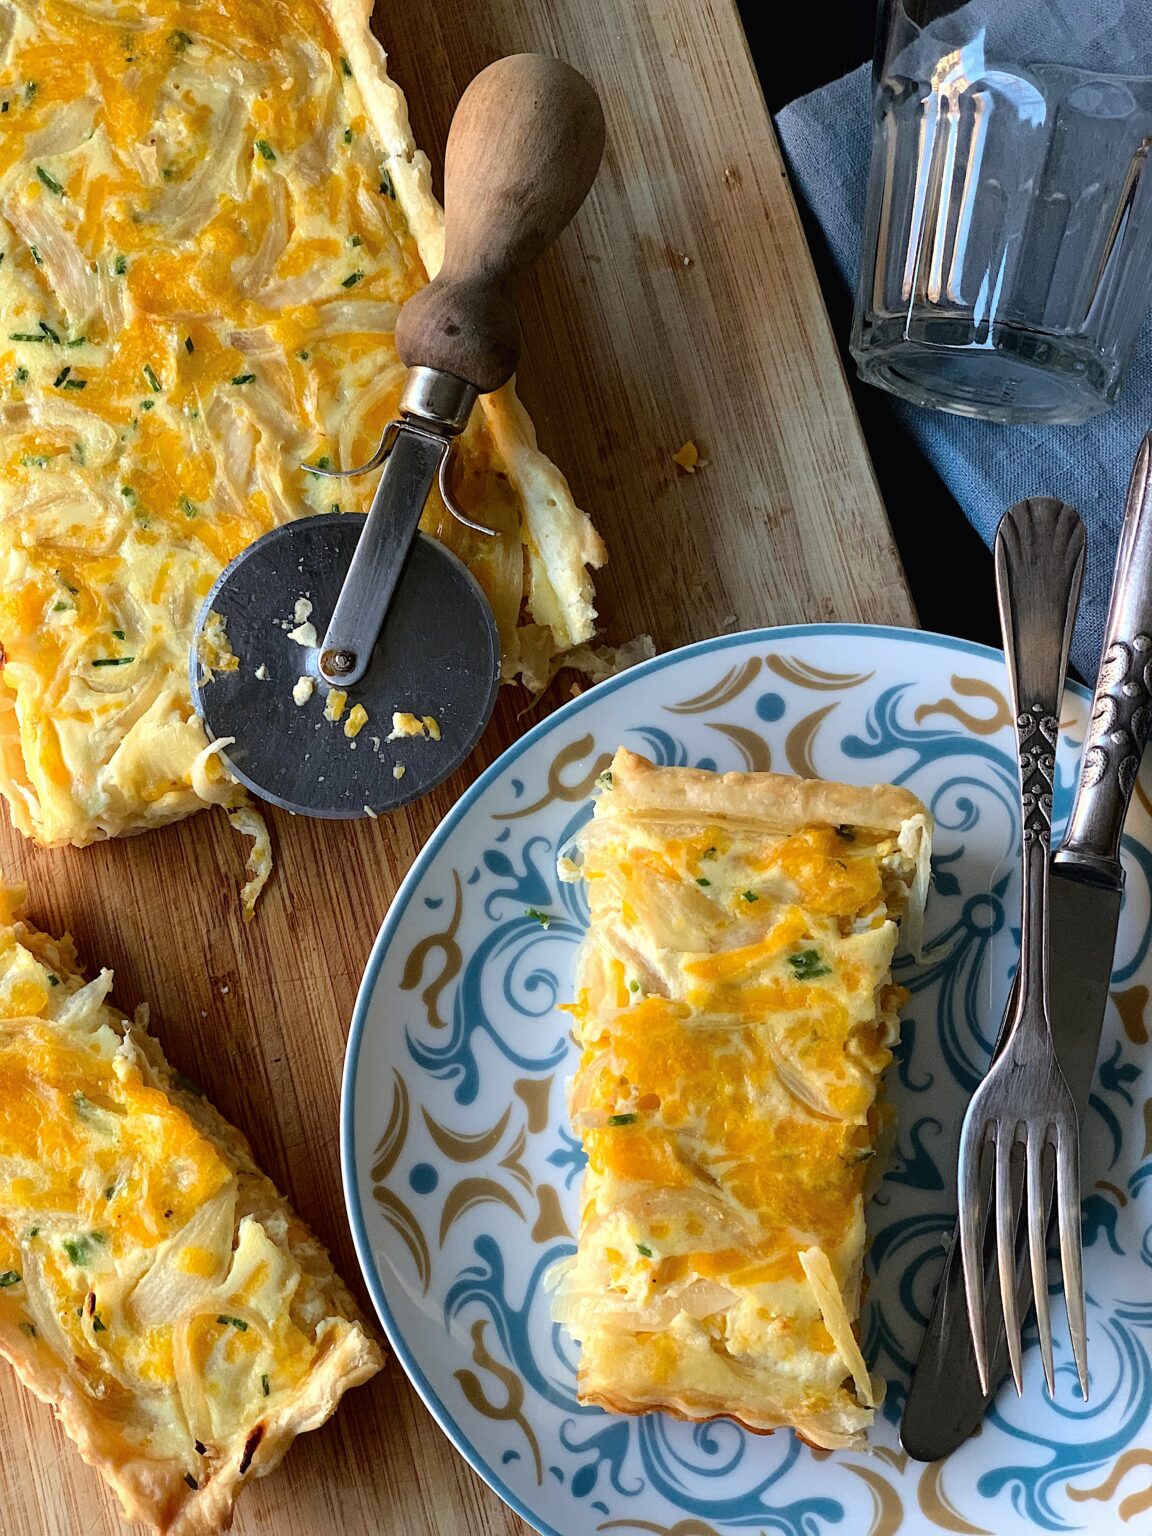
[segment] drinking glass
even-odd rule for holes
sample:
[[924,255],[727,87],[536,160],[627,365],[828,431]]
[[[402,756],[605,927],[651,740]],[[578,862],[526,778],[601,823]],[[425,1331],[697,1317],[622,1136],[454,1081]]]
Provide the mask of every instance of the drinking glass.
[[1152,10],[1146,0],[882,0],[874,74],[873,146],[852,347],[861,377],[917,404],[1000,422],[1076,423],[1113,404],[1152,295]]

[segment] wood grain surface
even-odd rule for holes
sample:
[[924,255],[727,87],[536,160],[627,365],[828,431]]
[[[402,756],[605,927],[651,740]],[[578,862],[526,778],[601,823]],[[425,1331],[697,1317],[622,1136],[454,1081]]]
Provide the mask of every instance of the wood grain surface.
[[[379,7],[377,23],[410,102],[417,137],[438,165],[453,104],[473,73],[498,56],[527,48],[556,52],[585,72],[601,93],[609,125],[606,162],[586,208],[527,285],[522,309],[526,351],[519,378],[544,443],[600,526],[612,557],[599,582],[604,631],[614,642],[648,631],[660,649],[753,624],[835,619],[914,624],[915,619],[732,0],[415,0]],[[236,897],[244,848],[215,812],[143,837],[79,851],[42,852],[0,831],[0,868],[32,887],[31,914],[49,931],[71,930],[89,966],[113,966],[122,1008],[147,1000],[167,1052],[250,1137],[261,1161],[331,1247],[346,1277],[358,1283],[338,1172],[338,1092],[345,1036],[362,967],[393,892],[423,841],[471,777],[562,695],[557,690],[527,709],[523,695],[506,695],[475,759],[440,791],[392,820],[341,825],[272,816],[278,868],[253,925],[243,926]],[[242,1495],[235,1529],[246,1536],[510,1536],[527,1530],[462,1462],[395,1366],[348,1399],[328,1427],[299,1441],[280,1470]],[[49,1413],[4,1376],[0,1378],[0,1536],[111,1536],[120,1529],[112,1498],[57,1431]],[[691,438],[707,463],[691,477],[676,470],[671,453]]]

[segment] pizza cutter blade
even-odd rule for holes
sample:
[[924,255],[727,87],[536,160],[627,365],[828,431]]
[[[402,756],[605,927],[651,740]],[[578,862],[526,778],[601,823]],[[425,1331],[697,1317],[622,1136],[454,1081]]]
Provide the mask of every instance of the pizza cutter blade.
[[374,816],[394,809],[437,785],[471,753],[491,714],[499,682],[500,648],[494,617],[476,580],[447,549],[417,531],[424,504],[437,479],[449,511],[476,529],[451,500],[446,475],[450,454],[478,395],[498,389],[514,372],[520,340],[510,285],[570,221],[588,191],[602,157],[605,125],[597,97],[583,77],[559,60],[520,54],[492,65],[473,81],[457,106],[445,155],[445,257],[437,277],[404,306],[396,326],[396,347],[409,372],[399,410],[369,464],[334,474],[361,474],[384,465],[369,515],[321,514],[276,527],[231,562],[208,595],[198,619],[190,666],[194,705],[227,770],[256,794],[295,813],[327,818]]

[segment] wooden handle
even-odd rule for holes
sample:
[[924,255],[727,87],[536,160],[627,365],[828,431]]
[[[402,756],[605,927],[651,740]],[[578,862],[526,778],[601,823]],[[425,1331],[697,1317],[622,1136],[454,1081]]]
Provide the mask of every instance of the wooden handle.
[[499,60],[477,76],[462,95],[450,128],[445,161],[445,256],[439,275],[405,305],[396,327],[396,345],[403,363],[447,371],[486,394],[506,382],[515,370],[519,348],[519,331],[512,295],[512,283],[562,231],[582,203],[599,167],[604,145],[604,119],[596,93],[582,75],[558,58],[522,53]]

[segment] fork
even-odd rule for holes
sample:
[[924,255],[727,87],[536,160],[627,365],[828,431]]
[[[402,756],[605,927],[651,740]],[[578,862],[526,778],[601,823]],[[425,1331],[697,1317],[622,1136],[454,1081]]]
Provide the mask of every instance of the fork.
[[1056,740],[1067,659],[1084,566],[1086,533],[1077,512],[1057,500],[1035,497],[1012,506],[1000,523],[995,546],[997,593],[1018,746],[1022,843],[1021,949],[1017,985],[1007,1007],[1002,1050],[970,1102],[962,1124],[958,1165],[959,1221],[964,1280],[972,1342],[983,1392],[988,1391],[983,1245],[986,1220],[982,1160],[988,1151],[993,1165],[990,1190],[1002,1311],[1013,1377],[1018,1393],[1023,1391],[1021,1333],[1017,1291],[1017,1193],[1022,1180],[1013,1178],[1014,1153],[1021,1150],[1031,1280],[1048,1394],[1054,1395],[1052,1331],[1047,1290],[1045,1177],[1054,1154],[1060,1251],[1071,1344],[1083,1397],[1088,1395],[1086,1326],[1081,1253],[1078,1117],[1051,1040],[1048,994],[1048,881]]

